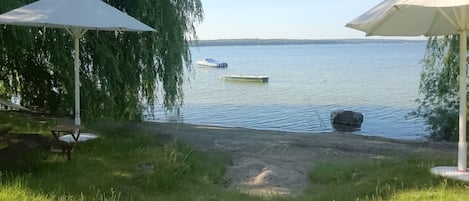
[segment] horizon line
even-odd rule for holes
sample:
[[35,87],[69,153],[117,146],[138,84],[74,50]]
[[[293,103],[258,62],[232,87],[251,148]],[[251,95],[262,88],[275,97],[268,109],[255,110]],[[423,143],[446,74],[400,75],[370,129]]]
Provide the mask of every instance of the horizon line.
[[427,38],[423,38],[417,37],[415,39],[411,38],[331,38],[311,39],[307,39],[287,38],[229,38],[209,39],[194,39],[190,41],[192,41],[196,40],[200,41],[217,40],[296,40],[301,41],[301,40],[305,41],[306,40],[311,41],[318,40],[316,41],[325,40],[387,40],[406,41],[423,41],[427,40]]

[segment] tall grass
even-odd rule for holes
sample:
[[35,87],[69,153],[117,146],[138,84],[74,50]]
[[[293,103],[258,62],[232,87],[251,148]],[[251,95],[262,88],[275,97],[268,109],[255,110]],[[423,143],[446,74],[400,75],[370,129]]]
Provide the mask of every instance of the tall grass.
[[[0,183],[1,189],[0,196],[0,200],[5,201],[52,201],[50,200],[59,201],[70,201],[81,200],[79,201],[88,200],[85,196],[80,196],[60,195],[56,195],[53,193],[48,193],[40,192],[30,189],[28,185],[28,179],[25,177],[13,177],[9,179],[8,176],[2,175],[0,179],[3,183]],[[112,191],[108,193],[102,193],[98,191],[92,200],[99,201],[115,201],[120,200],[120,196],[117,192]]]

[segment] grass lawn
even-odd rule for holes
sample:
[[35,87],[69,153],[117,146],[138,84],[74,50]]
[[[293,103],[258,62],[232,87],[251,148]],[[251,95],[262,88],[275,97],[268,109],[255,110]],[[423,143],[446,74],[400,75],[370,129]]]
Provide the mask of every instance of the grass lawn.
[[[310,187],[304,194],[293,197],[259,197],[247,195],[234,190],[224,188],[222,184],[224,169],[230,162],[230,157],[226,155],[200,152],[183,143],[152,132],[151,125],[145,123],[101,121],[92,125],[87,125],[88,130],[102,136],[98,139],[80,144],[80,148],[73,153],[71,161],[66,161],[62,156],[39,152],[18,156],[15,160],[0,161],[0,200],[35,200],[40,201],[59,200],[88,200],[105,201],[128,200],[228,200],[290,200],[294,201],[311,200],[365,200],[372,201],[437,200],[450,201],[469,200],[469,183],[457,182],[433,176],[429,172],[429,168],[440,165],[455,164],[455,156],[414,155],[406,156],[394,154],[385,157],[368,160],[333,161],[313,166],[309,175],[311,183]],[[47,128],[55,124],[58,120],[0,112],[0,126],[12,126],[15,132],[36,132],[48,134]]]

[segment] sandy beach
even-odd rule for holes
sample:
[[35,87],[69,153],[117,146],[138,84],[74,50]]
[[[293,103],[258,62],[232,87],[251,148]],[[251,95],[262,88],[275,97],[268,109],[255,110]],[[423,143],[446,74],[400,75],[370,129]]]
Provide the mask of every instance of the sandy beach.
[[308,173],[314,165],[321,162],[352,159],[357,158],[369,158],[395,156],[401,154],[424,153],[431,154],[452,153],[456,154],[457,145],[453,143],[422,141],[408,141],[357,135],[350,133],[335,132],[319,133],[297,133],[247,129],[173,123],[148,123],[155,132],[169,136],[173,139],[186,142],[198,150],[222,153],[226,153],[232,156],[233,162],[227,168],[224,178],[223,185],[240,191],[257,195],[294,195],[302,192],[308,187]]

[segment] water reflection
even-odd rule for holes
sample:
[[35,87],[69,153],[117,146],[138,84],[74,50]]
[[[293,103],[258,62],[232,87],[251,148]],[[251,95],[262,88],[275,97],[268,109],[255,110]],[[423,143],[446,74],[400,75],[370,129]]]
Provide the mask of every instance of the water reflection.
[[352,132],[361,131],[361,125],[346,125],[342,124],[332,123],[332,128],[333,126],[334,131],[345,132]]

